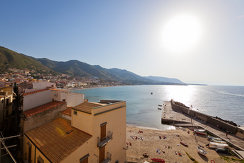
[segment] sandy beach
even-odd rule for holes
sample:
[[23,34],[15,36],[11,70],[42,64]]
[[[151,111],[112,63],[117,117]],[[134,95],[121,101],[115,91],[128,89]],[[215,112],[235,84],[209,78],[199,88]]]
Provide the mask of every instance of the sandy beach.
[[[155,129],[146,128],[129,125],[127,125],[127,135],[126,139],[127,147],[126,153],[128,162],[146,162],[144,161],[152,162],[151,158],[158,158],[166,160],[164,161],[169,163],[194,162],[188,156],[193,158],[198,162],[209,162],[222,163],[227,161],[214,150],[207,148],[206,146],[209,142],[207,138],[199,136],[195,136],[191,130],[184,128],[176,128],[176,130],[169,130],[163,131]],[[198,154],[197,149],[198,145],[201,145],[207,152],[206,158]],[[188,147],[182,146],[181,141],[188,145]],[[148,158],[144,158],[143,154],[147,154]],[[189,156],[185,154],[188,152]],[[228,162],[234,162],[233,160]],[[232,156],[230,157],[237,158]]]

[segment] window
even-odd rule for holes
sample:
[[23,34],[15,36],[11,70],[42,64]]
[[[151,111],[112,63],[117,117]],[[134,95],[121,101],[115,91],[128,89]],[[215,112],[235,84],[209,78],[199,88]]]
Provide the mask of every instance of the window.
[[44,163],[44,161],[39,155],[37,162],[38,163]]
[[80,159],[80,163],[88,163],[88,160],[89,154],[88,154],[84,156]]
[[73,115],[77,115],[77,111],[75,109],[73,113],[75,114]]

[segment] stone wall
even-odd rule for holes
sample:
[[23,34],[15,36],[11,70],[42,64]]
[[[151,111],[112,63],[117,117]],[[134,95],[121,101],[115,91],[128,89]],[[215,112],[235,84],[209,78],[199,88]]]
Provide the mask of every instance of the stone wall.
[[29,117],[23,120],[24,126],[24,132],[28,131],[29,130],[33,129],[42,125],[51,121],[60,116],[60,112],[65,110],[67,105],[68,104],[64,103],[52,108],[52,109],[47,110],[37,114]]
[[204,114],[194,110],[191,110],[190,108],[172,100],[171,101],[172,109],[175,111],[180,112],[193,118],[203,122],[207,124],[220,129],[221,130],[226,132],[227,131],[233,133],[231,134],[236,134],[237,132],[238,127],[225,122],[220,120],[221,119],[216,119],[216,118],[209,115]]
[[244,140],[244,132],[243,128],[238,128],[237,131],[236,136]]

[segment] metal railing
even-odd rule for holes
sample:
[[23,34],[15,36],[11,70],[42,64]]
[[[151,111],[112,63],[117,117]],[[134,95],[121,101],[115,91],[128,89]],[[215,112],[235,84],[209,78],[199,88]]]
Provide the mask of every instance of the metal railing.
[[108,132],[108,136],[107,136],[102,140],[99,139],[101,138],[98,138],[98,142],[97,146],[100,148],[106,145],[112,138],[112,132]]

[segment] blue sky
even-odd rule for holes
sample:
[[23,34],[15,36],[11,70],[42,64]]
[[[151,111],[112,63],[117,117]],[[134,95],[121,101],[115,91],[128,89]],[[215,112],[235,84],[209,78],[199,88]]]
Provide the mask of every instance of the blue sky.
[[[244,1],[239,0],[231,1],[218,0],[186,1],[182,0],[178,1],[174,0],[169,1],[163,0],[155,1],[142,0],[104,1],[61,1],[63,0],[51,1],[46,0],[38,1],[1,1],[0,28],[0,45],[31,56],[41,58],[47,58],[59,61],[78,60],[91,64],[98,65],[108,68],[114,67],[128,70],[141,75],[153,75],[171,77],[175,77],[187,82],[198,82],[210,84],[244,85],[244,74],[243,76],[244,65]],[[200,22],[202,34],[200,39],[188,52],[180,52],[176,54],[172,52],[162,49],[162,32],[165,26],[173,17],[184,14],[193,15]]]

